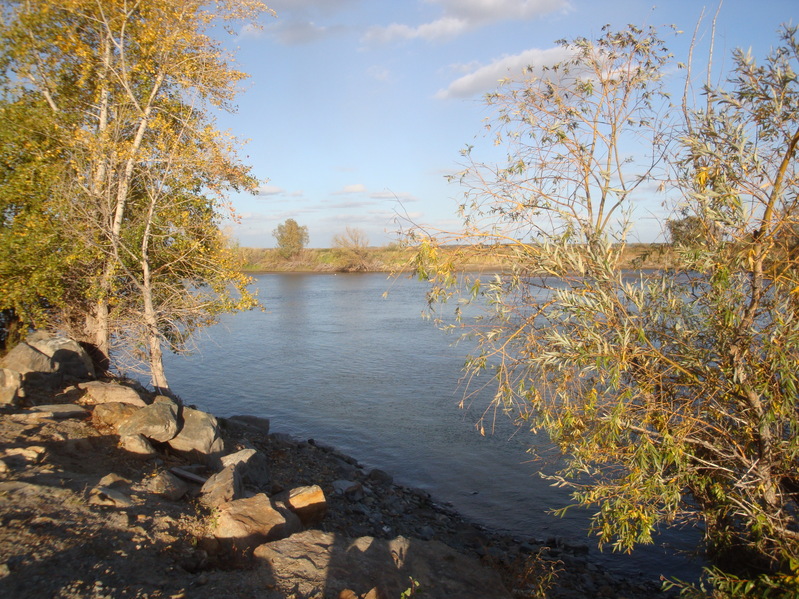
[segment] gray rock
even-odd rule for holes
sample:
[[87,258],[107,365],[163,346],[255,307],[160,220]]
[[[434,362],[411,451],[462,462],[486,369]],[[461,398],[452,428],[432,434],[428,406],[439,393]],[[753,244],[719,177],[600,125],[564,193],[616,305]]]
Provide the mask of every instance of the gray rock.
[[175,404],[163,402],[150,405],[140,409],[133,414],[118,427],[119,436],[126,436],[140,434],[149,439],[159,442],[166,442],[174,438],[178,432],[178,408]]
[[4,368],[0,368],[0,405],[14,405],[18,404],[21,397],[21,378],[19,373],[14,370]]
[[235,466],[228,466],[208,479],[202,487],[200,491],[200,502],[209,507],[219,507],[226,503],[242,497],[243,493],[241,478],[240,474]]
[[278,509],[265,494],[261,493],[249,498],[233,500],[222,506],[218,515],[217,524],[213,531],[214,537],[220,540],[229,542],[239,550],[255,547],[270,540],[275,540],[287,537],[294,533],[299,531],[302,527],[298,518],[290,512]]
[[370,483],[385,486],[391,486],[393,483],[393,477],[388,473],[382,470],[378,469],[373,469],[368,473],[367,479]]
[[109,487],[97,486],[91,490],[88,502],[91,505],[96,505],[113,507],[118,508],[125,508],[132,507],[134,504],[130,497],[118,490]]
[[55,371],[65,376],[82,379],[91,378],[95,376],[94,366],[90,357],[84,348],[77,342],[64,336],[58,335],[51,335],[43,331],[39,331],[30,335],[26,341],[28,345],[34,348],[51,359]]
[[25,342],[21,342],[9,351],[0,363],[0,366],[17,372],[24,375],[31,373],[40,373],[51,374],[56,372],[56,369],[51,358]]
[[239,470],[244,484],[259,489],[263,489],[268,488],[271,482],[271,475],[268,462],[265,456],[261,453],[254,449],[244,449],[221,458],[221,463],[223,467],[233,465]]
[[266,584],[273,584],[279,591],[307,596],[321,589],[351,589],[360,596],[375,588],[386,597],[398,597],[409,588],[411,578],[419,583],[419,595],[432,599],[487,597],[494,599],[510,599],[510,595],[504,587],[497,573],[485,567],[477,560],[462,555],[441,542],[410,539],[401,536],[390,540],[362,537],[355,540],[316,530],[309,530],[278,541],[267,543],[256,548],[253,555],[264,565],[262,571]]
[[338,494],[343,495],[349,499],[355,501],[359,500],[363,498],[363,488],[360,482],[340,479],[333,482],[332,485],[335,493]]
[[188,456],[186,457],[203,459],[210,461],[218,460],[224,452],[224,442],[220,435],[220,430],[216,418],[210,414],[193,408],[183,407],[182,412],[182,419],[183,423],[177,435],[168,441],[171,448]]
[[176,501],[183,497],[189,491],[190,486],[185,482],[170,472],[162,471],[149,481],[147,487],[149,491],[172,501]]
[[145,407],[147,404],[138,393],[133,388],[117,383],[94,381],[78,384],[79,389],[86,391],[85,399],[95,404],[116,403],[124,403],[139,407]]
[[120,437],[120,447],[129,452],[144,457],[156,455],[157,453],[150,443],[147,438],[140,434],[124,435]]

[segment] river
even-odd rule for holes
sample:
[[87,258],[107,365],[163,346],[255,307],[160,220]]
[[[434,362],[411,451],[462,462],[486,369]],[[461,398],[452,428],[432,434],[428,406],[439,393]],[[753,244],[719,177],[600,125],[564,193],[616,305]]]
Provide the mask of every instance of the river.
[[[366,468],[379,468],[391,473],[397,483],[426,490],[438,500],[449,503],[464,516],[492,528],[526,538],[562,537],[570,541],[595,545],[587,536],[587,514],[576,510],[559,519],[547,511],[569,504],[568,491],[552,487],[537,471],[553,471],[555,464],[532,462],[527,450],[532,444],[546,451],[546,439],[513,426],[507,418],[499,414],[493,434],[480,435],[474,426],[488,402],[488,391],[474,395],[463,410],[458,407],[465,390],[460,381],[468,345],[456,344],[457,337],[441,331],[420,315],[425,307],[425,284],[408,278],[390,279],[383,274],[271,274],[256,276],[254,285],[264,309],[222,317],[221,322],[202,333],[192,356],[167,356],[165,367],[172,388],[184,401],[221,416],[249,414],[271,418],[272,430],[331,445],[359,460]],[[693,579],[698,575],[698,562],[677,554],[694,546],[699,538],[695,531],[669,531],[660,536],[658,545],[640,548],[628,557],[592,549],[595,559],[624,571]]]

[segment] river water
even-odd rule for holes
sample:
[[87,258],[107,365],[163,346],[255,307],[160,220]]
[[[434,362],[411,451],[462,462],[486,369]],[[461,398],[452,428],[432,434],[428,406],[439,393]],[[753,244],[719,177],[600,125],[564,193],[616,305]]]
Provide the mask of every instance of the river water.
[[[587,514],[576,510],[559,519],[547,511],[569,504],[568,491],[553,487],[538,475],[539,470],[551,472],[556,464],[533,462],[526,450],[532,445],[546,451],[546,439],[514,426],[507,418],[499,414],[493,434],[480,435],[474,426],[488,403],[489,390],[471,397],[466,408],[457,407],[466,390],[460,382],[468,344],[455,344],[458,338],[440,330],[422,316],[426,286],[419,281],[373,274],[270,274],[257,276],[254,282],[265,310],[229,315],[199,336],[195,352],[189,356],[167,356],[165,366],[172,389],[185,401],[220,416],[251,414],[272,419],[272,430],[331,445],[359,460],[366,468],[380,468],[392,474],[396,482],[426,490],[438,500],[449,503],[462,514],[489,527],[526,538],[562,537],[572,542],[595,544],[587,535]],[[629,556],[591,550],[597,560],[627,572],[695,579],[699,563],[677,554],[691,549],[699,538],[695,531],[666,531],[655,546],[643,547]]]

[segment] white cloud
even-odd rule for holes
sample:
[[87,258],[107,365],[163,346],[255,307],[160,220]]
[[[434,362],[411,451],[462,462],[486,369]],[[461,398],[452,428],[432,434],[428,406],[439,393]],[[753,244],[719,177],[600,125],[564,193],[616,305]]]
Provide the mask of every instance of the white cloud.
[[414,27],[404,24],[394,23],[384,27],[377,26],[369,29],[364,40],[384,43],[404,39],[414,39],[437,40],[453,38],[466,32],[495,22],[509,20],[530,20],[560,10],[566,10],[570,8],[569,0],[426,0],[426,2],[439,5],[443,13],[441,17],[433,21]]
[[260,24],[254,23],[246,23],[240,29],[239,33],[242,37],[251,38],[257,38],[263,36],[263,28]]
[[366,192],[366,186],[362,184],[353,184],[351,185],[347,185],[340,190],[334,193],[337,194],[355,194],[362,193]]
[[280,187],[272,185],[261,185],[257,191],[257,195],[262,196],[279,195],[285,193],[284,189]]
[[519,76],[527,66],[533,66],[535,74],[540,75],[543,67],[550,66],[567,58],[571,55],[571,51],[566,48],[559,46],[548,49],[530,49],[515,55],[504,56],[487,65],[475,69],[463,76],[450,83],[448,87],[437,92],[436,98],[440,99],[455,98],[465,98],[494,90],[502,79]]

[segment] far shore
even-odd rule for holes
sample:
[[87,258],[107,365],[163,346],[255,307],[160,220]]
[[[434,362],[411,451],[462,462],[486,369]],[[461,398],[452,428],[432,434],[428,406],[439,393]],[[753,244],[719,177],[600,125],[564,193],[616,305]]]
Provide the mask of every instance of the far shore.
[[[294,257],[286,258],[276,248],[255,248],[241,247],[236,250],[243,264],[242,270],[248,274],[293,273],[316,273],[321,274],[344,273],[412,273],[415,248],[393,245],[364,248],[357,251],[334,248],[306,248]],[[465,272],[500,272],[511,266],[511,259],[489,247],[477,249],[458,246],[446,246],[441,250],[449,253],[458,270]],[[624,248],[621,264],[622,270],[668,268],[674,257],[668,244],[643,244],[629,244]]]

